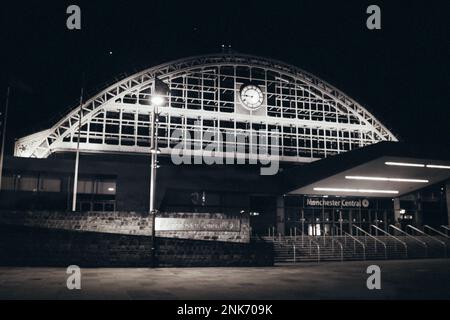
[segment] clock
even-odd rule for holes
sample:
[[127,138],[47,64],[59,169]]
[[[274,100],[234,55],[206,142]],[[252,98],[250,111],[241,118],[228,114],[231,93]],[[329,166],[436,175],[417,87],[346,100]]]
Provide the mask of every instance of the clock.
[[263,104],[264,96],[262,90],[256,85],[250,84],[242,87],[240,91],[240,99],[244,107],[251,111],[257,109]]

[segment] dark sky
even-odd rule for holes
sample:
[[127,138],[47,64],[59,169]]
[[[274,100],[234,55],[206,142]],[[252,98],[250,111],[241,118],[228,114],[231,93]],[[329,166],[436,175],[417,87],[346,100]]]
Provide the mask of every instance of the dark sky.
[[[403,141],[425,143],[432,142],[450,145],[450,36],[449,1],[319,1],[292,0],[288,1],[235,1],[130,1],[17,1],[1,2],[1,107],[3,108],[7,82],[12,85],[8,134],[9,145],[18,137],[49,127],[61,117],[78,99],[82,72],[86,72],[86,86],[90,96],[95,94],[98,87],[114,80],[115,75],[133,72],[159,63],[186,56],[220,52],[220,44],[230,44],[234,51],[278,59],[302,68],[329,82],[366,106]],[[70,31],[66,29],[66,7],[71,4],[79,4],[82,15],[82,31]],[[369,4],[379,4],[382,14],[382,30],[371,31],[366,28],[366,9]]]

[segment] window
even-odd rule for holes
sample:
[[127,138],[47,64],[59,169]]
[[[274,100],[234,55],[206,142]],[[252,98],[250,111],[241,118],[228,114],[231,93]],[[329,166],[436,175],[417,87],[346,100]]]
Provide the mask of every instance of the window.
[[97,181],[97,194],[116,194],[116,183],[113,181]]
[[13,176],[3,176],[2,178],[1,189],[4,190],[12,190],[12,192],[15,188],[15,182],[14,184],[15,177]]
[[47,192],[60,192],[61,190],[61,180],[56,178],[42,178],[40,181],[40,191]]
[[91,180],[79,180],[77,189],[79,194],[88,194],[111,195],[115,195],[116,193],[116,182],[114,181]]
[[77,192],[83,194],[92,194],[94,189],[93,190],[94,181],[90,180],[79,180],[77,186]]
[[37,191],[38,183],[38,179],[37,177],[25,176],[20,177],[19,175],[19,190],[22,191],[30,191],[35,192]]
[[101,203],[94,203],[93,206],[93,211],[99,212],[103,211],[103,203],[99,202]]

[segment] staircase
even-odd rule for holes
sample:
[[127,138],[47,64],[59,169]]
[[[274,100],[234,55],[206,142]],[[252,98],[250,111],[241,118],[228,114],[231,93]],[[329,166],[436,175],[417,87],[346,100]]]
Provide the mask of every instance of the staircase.
[[353,235],[347,234],[340,236],[292,236],[262,237],[266,241],[272,242],[274,247],[274,262],[279,264],[284,263],[335,261],[368,260],[393,259],[436,258],[450,257],[450,238],[444,234],[431,235],[424,232],[419,235],[415,235],[404,232],[399,234],[386,232],[381,235],[375,230],[374,234],[369,233],[361,235]]

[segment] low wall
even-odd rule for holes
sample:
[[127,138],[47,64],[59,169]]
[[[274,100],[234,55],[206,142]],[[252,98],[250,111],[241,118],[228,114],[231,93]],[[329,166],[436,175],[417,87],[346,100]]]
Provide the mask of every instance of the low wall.
[[[97,212],[35,212],[13,211],[0,211],[0,223],[11,225],[81,231],[87,231],[131,235],[151,236],[152,230],[152,217],[148,214],[129,212],[101,213]],[[248,243],[250,239],[250,232],[249,219],[245,217],[229,217],[223,214],[187,213],[160,213],[156,219],[156,236],[160,237],[203,240],[213,240],[229,242],[239,242]]]
[[[151,248],[151,237],[147,236],[54,229],[0,224],[0,266],[53,266],[66,267],[73,264],[83,267],[148,267],[152,265]],[[259,242],[241,243],[165,238],[156,237],[156,266],[267,266],[273,264],[273,249],[270,243]]]

